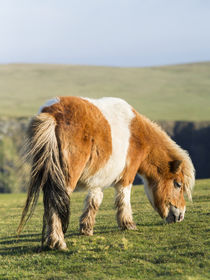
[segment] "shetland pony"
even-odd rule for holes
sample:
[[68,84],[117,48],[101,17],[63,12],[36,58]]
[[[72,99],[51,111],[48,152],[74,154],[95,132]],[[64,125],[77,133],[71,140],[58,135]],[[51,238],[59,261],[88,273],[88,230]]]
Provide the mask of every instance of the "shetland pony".
[[103,191],[106,187],[113,186],[116,191],[115,202],[117,223],[120,229],[137,229],[132,217],[132,211],[130,201],[130,196],[132,184],[137,173],[143,178],[145,191],[152,206],[167,223],[178,222],[184,220],[185,208],[184,191],[191,199],[191,193],[194,183],[194,168],[190,158],[186,151],[182,150],[159,126],[137,112],[127,103],[123,100],[118,98],[111,98],[93,99],[74,97],[60,97],[49,101],[41,108],[39,113],[31,120],[28,130],[28,137],[26,155],[31,164],[30,182],[27,199],[18,230],[19,234],[24,225],[33,213],[41,190],[43,191],[44,214],[43,219],[42,246],[64,250],[67,248],[64,239],[64,235],[68,228],[70,212],[69,207],[71,193],[76,189],[88,190],[83,213],[80,219],[80,233],[86,235],[92,235],[95,221],[95,217],[103,198]]

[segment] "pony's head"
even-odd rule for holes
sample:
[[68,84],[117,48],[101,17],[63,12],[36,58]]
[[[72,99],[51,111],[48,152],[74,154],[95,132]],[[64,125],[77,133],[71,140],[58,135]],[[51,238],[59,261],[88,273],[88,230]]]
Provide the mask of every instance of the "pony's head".
[[185,160],[174,160],[168,161],[166,165],[160,167],[156,167],[157,171],[155,176],[143,177],[144,181],[145,191],[150,202],[153,207],[159,214],[168,223],[177,222],[181,222],[184,218],[186,207],[184,195],[185,192],[191,201],[191,194],[192,188],[194,184],[194,168],[190,159],[187,154]]

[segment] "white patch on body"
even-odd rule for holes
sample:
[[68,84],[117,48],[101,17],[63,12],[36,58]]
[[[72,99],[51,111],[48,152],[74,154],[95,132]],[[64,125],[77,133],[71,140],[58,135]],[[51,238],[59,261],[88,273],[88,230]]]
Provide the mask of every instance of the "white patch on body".
[[105,118],[108,122],[110,126],[111,130],[112,144],[112,154],[107,162],[104,167],[99,170],[91,177],[81,178],[84,183],[90,188],[100,187],[105,188],[110,186],[116,183],[120,180],[120,176],[126,164],[126,160],[129,144],[130,134],[130,130],[129,128],[131,121],[135,116],[130,105],[122,99],[116,98],[107,97],[99,99],[93,99],[83,98],[85,99],[97,107],[102,113]]
[[59,97],[56,97],[47,101],[46,102],[45,104],[41,106],[38,112],[39,115],[45,107],[49,107],[55,104],[60,102],[60,101]]

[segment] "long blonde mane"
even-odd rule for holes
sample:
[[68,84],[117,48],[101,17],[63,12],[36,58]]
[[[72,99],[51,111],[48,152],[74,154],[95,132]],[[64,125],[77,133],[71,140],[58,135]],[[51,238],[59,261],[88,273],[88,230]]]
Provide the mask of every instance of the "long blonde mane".
[[[187,151],[182,149],[178,144],[174,142],[160,126],[156,123],[151,121],[147,118],[146,117],[141,115],[141,117],[145,123],[146,126],[150,128],[153,132],[154,135],[155,141],[159,141],[158,146],[159,144],[159,147],[163,146],[166,151],[167,149],[167,153],[171,158],[178,159],[182,161],[182,171],[184,179],[184,190],[186,193],[189,199],[192,200],[192,192],[195,181],[195,170],[193,164]],[[151,134],[150,137],[151,139]]]

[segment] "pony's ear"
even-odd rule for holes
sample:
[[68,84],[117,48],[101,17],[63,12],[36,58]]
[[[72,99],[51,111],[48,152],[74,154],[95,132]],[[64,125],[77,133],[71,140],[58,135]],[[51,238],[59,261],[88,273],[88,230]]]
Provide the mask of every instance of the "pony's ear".
[[170,172],[175,174],[178,170],[182,162],[183,161],[178,160],[174,160],[169,162],[169,166]]

